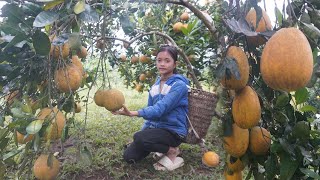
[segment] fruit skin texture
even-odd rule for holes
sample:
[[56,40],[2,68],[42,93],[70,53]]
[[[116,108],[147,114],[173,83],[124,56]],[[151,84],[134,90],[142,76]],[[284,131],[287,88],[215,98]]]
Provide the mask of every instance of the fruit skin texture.
[[34,136],[33,134],[29,134],[27,138],[25,140],[24,137],[25,135],[22,134],[17,131],[16,132],[17,138],[17,142],[21,144],[24,144],[32,140]]
[[132,56],[131,61],[131,63],[135,64],[135,63],[139,62],[139,58],[136,56]]
[[265,129],[265,128],[257,126],[256,126],[251,129],[249,139],[249,145],[250,151],[256,155],[263,155],[267,154],[271,144],[271,136],[270,132]]
[[261,58],[260,68],[263,80],[267,85],[273,89],[278,90],[286,91],[288,92],[297,90],[305,86],[310,80],[312,75],[313,69],[313,57],[311,48],[309,43],[307,39],[303,33],[299,30],[295,28],[282,28],[273,35],[269,40],[264,48]]
[[239,159],[241,158],[237,158],[236,161],[231,163],[231,157],[229,154],[227,157],[227,162],[226,160],[227,166],[229,169],[230,170],[234,172],[242,171],[245,167],[244,163]]
[[189,18],[189,14],[186,12],[185,12],[180,15],[180,19],[183,21],[187,21]]
[[121,54],[120,57],[121,61],[125,62],[126,60],[126,55],[125,54]]
[[237,92],[235,97],[232,103],[232,113],[234,121],[240,128],[246,129],[251,128],[257,125],[261,117],[261,109],[259,100],[258,96],[254,90],[249,86],[246,86],[245,88],[238,92]]
[[104,98],[103,104],[106,109],[110,111],[114,111],[118,110],[122,108],[124,103],[125,103],[125,99],[123,93],[120,91],[116,89],[109,89],[104,92],[104,95],[103,100]]
[[60,55],[60,47],[61,47],[62,53],[61,52],[62,56],[63,59],[67,58],[70,52],[70,46],[68,42],[66,42],[66,43],[62,45],[62,47],[60,46],[57,46],[51,45],[50,53],[53,57],[55,59],[59,59]]
[[57,89],[61,91],[62,92],[69,92],[69,90],[74,91],[78,89],[80,87],[82,79],[82,73],[81,75],[77,66],[73,64],[70,64],[65,67],[57,70],[56,70],[54,78]]
[[33,172],[36,178],[42,180],[55,180],[59,172],[60,165],[58,160],[53,156],[52,159],[52,165],[51,167],[47,165],[48,157],[50,156],[42,154],[38,158],[35,162],[33,168]]
[[[256,22],[257,18],[255,9],[251,9],[246,16],[246,18],[245,18],[249,25],[249,26],[253,27],[256,32],[261,32],[270,31],[272,28],[271,22],[269,17],[265,11],[263,9],[262,12],[262,16],[257,26]],[[255,36],[252,37],[248,36],[247,38],[250,45],[252,45],[256,46],[264,44],[266,41],[263,37]]]
[[146,79],[146,74],[140,74],[139,77],[140,82],[141,81],[145,81]]
[[85,58],[86,57],[88,52],[87,53],[87,49],[83,46],[81,46],[79,50],[77,52],[78,57],[81,58]]
[[242,172],[243,171],[233,172],[232,176],[230,173],[229,175],[226,169],[224,172],[225,180],[242,180]]
[[243,50],[240,47],[232,46],[228,49],[226,56],[229,57],[234,58],[238,65],[239,72],[241,77],[240,80],[238,80],[232,75],[231,74],[231,79],[227,79],[226,77],[223,77],[220,82],[225,87],[229,89],[238,90],[239,90],[245,87],[248,81],[249,77],[249,65],[247,57]]
[[[51,130],[50,137],[50,139],[58,139],[61,137],[65,124],[65,117],[62,112],[55,107],[52,109],[50,109],[49,107],[41,110],[37,115],[38,119],[43,120],[47,119],[51,121],[51,125],[52,127],[47,130]],[[45,136],[47,139],[49,138],[48,133],[47,131],[45,135]]]
[[95,102],[97,106],[104,107],[104,98],[105,90],[101,89],[97,90],[94,96],[94,102]]
[[202,158],[202,163],[207,166],[210,167],[215,167],[219,165],[219,157],[216,153],[212,151],[209,151],[205,153],[204,154]]
[[248,129],[243,129],[239,127],[234,123],[232,126],[233,130],[233,132],[231,136],[226,136],[223,138],[224,140],[223,146],[227,153],[235,157],[241,157],[246,151],[248,147],[249,143],[249,133]]
[[272,28],[271,22],[269,17],[265,11],[263,9],[262,12],[262,16],[257,26],[256,22],[257,18],[255,9],[251,9],[247,14],[245,19],[249,24],[252,28],[253,27],[256,32],[263,32],[271,30]]
[[181,32],[181,28],[183,27],[183,23],[179,22],[178,22],[174,24],[173,27],[173,31],[177,33],[180,32]]
[[81,75],[85,74],[84,73],[84,70],[83,65],[77,55],[73,55],[72,58],[72,63],[78,68]]
[[141,84],[136,84],[135,86],[135,90],[137,90],[139,92],[143,92],[143,85]]
[[148,63],[149,62],[149,58],[147,56],[143,55],[141,57],[140,55],[139,61],[142,63]]

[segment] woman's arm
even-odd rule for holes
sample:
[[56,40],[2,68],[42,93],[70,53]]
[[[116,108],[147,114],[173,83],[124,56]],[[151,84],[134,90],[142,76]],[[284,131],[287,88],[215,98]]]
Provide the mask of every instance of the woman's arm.
[[158,102],[151,106],[146,107],[138,111],[139,117],[143,117],[145,119],[156,119],[169,112],[180,104],[181,100],[186,96],[188,92],[188,88],[185,83],[181,82],[176,82],[171,88],[168,94],[165,95],[163,99],[159,100]]
[[129,111],[125,105],[123,105],[123,109],[118,111],[112,112],[112,114],[117,115],[123,115],[132,117],[135,116],[139,116],[139,115],[138,111]]

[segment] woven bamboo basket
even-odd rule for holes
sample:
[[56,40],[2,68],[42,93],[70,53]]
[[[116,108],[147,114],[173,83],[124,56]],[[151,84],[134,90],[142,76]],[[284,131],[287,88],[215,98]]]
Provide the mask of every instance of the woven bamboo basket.
[[192,144],[196,144],[201,143],[202,139],[206,136],[208,129],[212,121],[212,119],[215,114],[215,110],[218,99],[218,97],[216,93],[207,92],[200,89],[190,89],[188,97],[189,111],[188,115],[189,123],[189,131],[186,139],[186,143]]

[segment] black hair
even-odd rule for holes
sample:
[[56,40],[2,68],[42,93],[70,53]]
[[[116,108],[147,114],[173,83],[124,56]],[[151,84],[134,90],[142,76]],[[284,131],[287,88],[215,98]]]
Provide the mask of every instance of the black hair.
[[[169,45],[161,45],[159,51],[158,49],[157,55],[157,57],[159,53],[162,52],[168,52],[173,59],[175,63],[177,62],[178,58],[178,52],[176,48],[176,47]],[[173,71],[174,74],[177,74],[177,70],[176,67]]]

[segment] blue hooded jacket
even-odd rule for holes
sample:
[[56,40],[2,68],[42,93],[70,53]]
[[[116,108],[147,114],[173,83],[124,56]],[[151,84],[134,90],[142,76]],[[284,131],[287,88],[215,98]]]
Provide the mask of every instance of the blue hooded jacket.
[[151,88],[149,92],[148,102],[148,106],[142,109],[138,110],[139,116],[144,118],[145,122],[142,129],[149,128],[162,128],[170,130],[177,133],[178,135],[185,136],[187,135],[188,124],[187,122],[186,115],[188,112],[188,89],[189,83],[188,79],[183,76],[178,74],[174,74],[167,80],[163,86],[161,93],[160,92],[160,78],[158,78],[155,84]]

